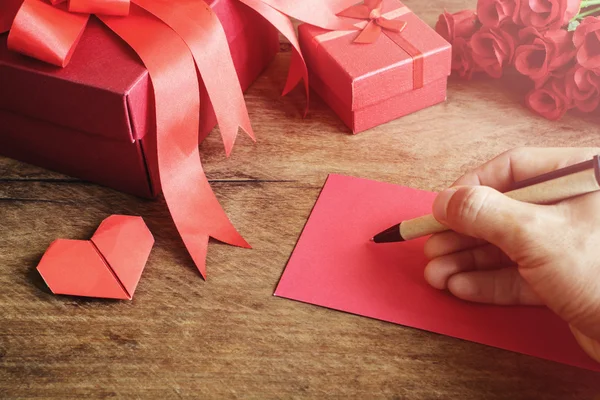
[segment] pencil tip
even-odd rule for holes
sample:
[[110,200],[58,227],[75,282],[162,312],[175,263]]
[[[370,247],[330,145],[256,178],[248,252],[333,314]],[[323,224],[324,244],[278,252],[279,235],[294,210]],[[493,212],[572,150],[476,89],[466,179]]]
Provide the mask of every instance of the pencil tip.
[[371,239],[370,237],[370,241],[373,242],[375,242],[373,241],[375,240],[373,236]]
[[378,234],[373,237],[373,241],[376,243],[383,243],[398,242],[403,241],[400,232],[400,223],[393,226]]

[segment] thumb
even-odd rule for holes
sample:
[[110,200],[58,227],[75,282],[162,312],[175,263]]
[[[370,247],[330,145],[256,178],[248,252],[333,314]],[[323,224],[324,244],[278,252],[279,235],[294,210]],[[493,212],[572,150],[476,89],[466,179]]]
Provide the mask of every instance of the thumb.
[[455,231],[469,236],[485,240],[499,247],[509,254],[521,247],[524,241],[528,241],[534,237],[541,206],[525,203],[512,199],[490,187],[484,186],[459,186],[445,190],[438,195],[433,204],[433,215],[441,223]]

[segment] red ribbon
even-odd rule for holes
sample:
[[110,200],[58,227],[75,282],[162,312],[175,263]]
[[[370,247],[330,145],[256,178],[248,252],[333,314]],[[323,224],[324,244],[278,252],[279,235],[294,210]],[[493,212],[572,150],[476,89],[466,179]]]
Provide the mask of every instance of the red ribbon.
[[[129,14],[130,4],[130,0],[69,0],[68,5],[68,12],[94,14],[120,16],[126,16]],[[65,0],[60,0],[59,2],[67,1]]]
[[407,22],[399,20],[385,18],[382,13],[383,0],[365,0],[363,4],[356,4],[341,12],[337,15],[344,17],[369,21],[365,27],[364,27],[354,41],[355,43],[368,44],[375,42],[383,32],[393,41],[403,49],[413,60],[413,89],[418,89],[424,87],[424,54],[401,35],[402,31],[406,28]]
[[[153,84],[156,107],[157,149],[160,181],[168,208],[183,240],[202,276],[206,277],[206,255],[209,236],[236,246],[250,247],[232,225],[211,189],[202,167],[198,150],[199,108],[199,83],[195,67],[200,71],[220,126],[227,153],[231,151],[239,125],[253,137],[242,93],[222,26],[208,5],[201,0],[177,0],[176,4],[159,0],[133,0],[130,6],[125,0],[71,0],[68,8],[91,12],[103,12],[98,17],[135,50],[147,68]],[[41,0],[21,0],[10,30],[8,44],[11,49],[59,66],[67,65],[89,18],[89,14],[71,13],[60,0],[53,0],[58,5],[51,5]],[[0,6],[0,12],[14,15],[16,2],[9,0],[8,7]],[[0,19],[0,28],[6,28],[6,19]],[[126,18],[121,17],[127,6],[129,13]]]
[[[70,0],[67,7],[64,0],[50,0],[52,6],[43,0],[4,0],[0,8],[0,34],[10,29],[8,45],[11,49],[61,67],[67,66],[90,16],[94,14],[134,49],[147,68],[152,81],[155,93],[159,174],[164,196],[175,224],[201,275],[206,276],[206,255],[209,236],[239,247],[249,247],[230,222],[211,189],[201,164],[198,149],[199,83],[196,74],[197,67],[205,85],[215,112],[225,146],[226,154],[230,154],[239,126],[254,139],[242,93],[222,26],[208,5],[202,0]],[[278,0],[239,0],[258,12],[279,30],[292,44],[294,51],[284,93],[290,92],[303,78],[308,103],[308,72],[290,17],[327,29],[354,29],[335,14],[349,7],[356,0],[306,0],[300,1]]]
[[303,0],[299,1],[293,0],[239,0],[259,13],[273,25],[291,44],[293,49],[289,72],[283,92],[283,96],[293,89],[303,79],[307,99],[305,111],[305,116],[308,110],[309,88],[308,71],[299,43],[291,18],[329,30],[335,30],[354,29],[354,27],[341,19],[336,14],[345,9],[356,0]]
[[375,42],[381,34],[383,29],[399,33],[403,31],[407,24],[405,21],[387,19],[381,15],[382,7],[382,0],[367,0],[362,4],[357,4],[345,10],[338,14],[340,16],[357,19],[362,19],[368,21],[368,24],[364,27],[359,35],[355,38],[354,42],[367,44]]

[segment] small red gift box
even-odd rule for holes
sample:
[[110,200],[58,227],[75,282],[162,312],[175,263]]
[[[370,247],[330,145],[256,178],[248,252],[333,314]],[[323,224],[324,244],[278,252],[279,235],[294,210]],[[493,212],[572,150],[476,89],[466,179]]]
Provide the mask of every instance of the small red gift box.
[[[443,102],[446,98],[447,79],[450,73],[451,59],[451,45],[398,0],[382,0],[381,10],[361,10],[351,13],[357,18],[344,18],[358,29],[353,31],[329,31],[307,24],[299,25],[299,41],[309,69],[311,86],[329,105],[353,132],[357,133],[438,103]],[[364,29],[380,31],[371,43],[360,43],[354,42]],[[400,32],[390,29],[399,25],[404,26]]]
[[[156,134],[148,72],[134,51],[116,35],[93,17],[89,23],[68,65],[62,69],[7,50],[7,34],[0,35],[0,154],[88,180],[144,197],[153,197],[160,192],[156,154]],[[279,51],[278,32],[257,13],[236,0],[214,0],[208,2],[222,23],[241,85],[245,91]],[[201,87],[200,139],[204,138],[217,122],[205,88]]]

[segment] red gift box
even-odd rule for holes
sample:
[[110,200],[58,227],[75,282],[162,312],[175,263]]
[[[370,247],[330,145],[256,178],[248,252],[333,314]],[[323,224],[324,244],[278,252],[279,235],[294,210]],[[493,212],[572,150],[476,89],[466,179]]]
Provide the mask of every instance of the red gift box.
[[[63,69],[8,51],[6,44],[7,35],[0,35],[0,154],[91,181],[144,197],[153,197],[160,192],[155,145],[154,118],[148,73],[137,55],[120,38],[93,17],[89,23],[68,65]],[[278,32],[258,14],[236,0],[214,0],[208,2],[219,18],[225,31],[234,63],[242,88],[247,89],[279,50]],[[216,118],[205,89],[201,86],[200,139],[204,138],[216,124]]]
[[383,27],[377,38],[372,43],[354,43],[362,31],[329,31],[307,24],[299,25],[299,41],[309,69],[311,86],[340,117],[353,132],[357,133],[446,100],[446,87],[451,65],[451,45],[398,0],[382,0],[381,15],[372,12],[363,20],[356,18],[344,18],[360,30],[368,24],[377,26],[381,18],[393,21],[402,21],[406,23],[402,31],[398,32]]

